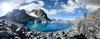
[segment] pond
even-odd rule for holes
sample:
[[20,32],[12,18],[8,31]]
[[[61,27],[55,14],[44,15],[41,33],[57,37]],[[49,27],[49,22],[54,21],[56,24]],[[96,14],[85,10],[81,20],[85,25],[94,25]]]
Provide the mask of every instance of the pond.
[[43,23],[35,23],[31,22],[27,23],[26,27],[31,30],[34,31],[47,32],[53,32],[61,30],[68,29],[72,27],[74,25],[70,23],[60,23],[52,21],[51,22]]

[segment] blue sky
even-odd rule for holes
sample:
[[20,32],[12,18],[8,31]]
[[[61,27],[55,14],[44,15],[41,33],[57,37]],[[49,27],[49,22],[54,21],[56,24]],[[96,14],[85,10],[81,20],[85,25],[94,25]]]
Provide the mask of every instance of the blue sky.
[[[64,19],[69,20],[73,20],[78,17],[82,16],[87,10],[86,9],[81,7],[77,7],[76,9],[70,12],[65,11],[57,12],[55,13],[58,13],[50,16],[51,18]],[[43,6],[45,9],[52,10],[52,9],[59,10],[63,10],[63,9],[62,5],[66,5],[67,7],[68,1],[69,0],[44,0],[45,5]],[[77,4],[77,6],[78,6],[78,5]],[[73,5],[73,7],[74,7],[74,6]],[[80,12],[79,13],[79,11],[80,11]]]
[[49,9],[61,9],[61,5],[63,4],[67,4],[68,0],[43,0],[45,4],[44,7],[44,8]]
[[[13,7],[15,9],[15,8],[18,8],[18,9],[25,9],[28,12],[29,10],[32,10],[34,8],[34,9],[40,8],[43,9],[46,13],[48,15],[48,17],[52,19],[52,18],[55,18],[55,19],[66,19],[66,20],[74,20],[75,18],[78,18],[78,17],[83,16],[84,13],[87,13],[88,11],[90,12],[93,11],[97,6],[96,7],[89,5],[84,6],[84,5],[79,5],[79,4],[76,4],[76,2],[74,2],[72,0],[0,0],[0,13],[1,15],[0,16],[4,15],[5,13],[4,13],[5,10],[3,11],[1,6],[3,2],[5,2],[11,5],[11,7]],[[91,2],[89,2],[91,4]],[[82,2],[84,4],[85,2],[84,3]],[[80,3],[81,4],[81,2]],[[77,1],[77,0],[76,0]],[[80,1],[80,0],[79,0]],[[93,3],[93,2],[92,2]],[[96,4],[96,3],[95,4]],[[12,5],[11,4],[12,4]],[[33,15],[33,14],[32,15]]]

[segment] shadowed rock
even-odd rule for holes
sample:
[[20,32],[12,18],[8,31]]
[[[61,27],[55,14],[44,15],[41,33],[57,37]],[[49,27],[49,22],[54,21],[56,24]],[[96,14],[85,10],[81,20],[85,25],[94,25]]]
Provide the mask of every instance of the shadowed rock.
[[22,10],[14,9],[14,10],[6,15],[5,16],[6,18],[14,21],[20,23],[26,23],[30,21],[32,21],[36,18],[34,17],[33,17],[27,14],[25,10],[23,8]]

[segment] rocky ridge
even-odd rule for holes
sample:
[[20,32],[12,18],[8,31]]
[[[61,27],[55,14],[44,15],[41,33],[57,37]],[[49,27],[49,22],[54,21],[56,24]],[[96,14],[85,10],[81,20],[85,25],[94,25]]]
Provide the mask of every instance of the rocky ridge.
[[77,20],[77,21],[76,25],[79,33],[83,33],[87,38],[88,39],[98,39],[96,38],[100,39],[100,31],[99,33],[100,27],[100,9],[99,7],[96,11],[88,15],[84,15],[84,17],[82,17],[82,19]]

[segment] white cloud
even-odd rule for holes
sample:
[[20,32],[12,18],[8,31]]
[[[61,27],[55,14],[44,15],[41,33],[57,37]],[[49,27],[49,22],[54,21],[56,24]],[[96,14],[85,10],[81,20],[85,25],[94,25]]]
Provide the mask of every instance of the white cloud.
[[21,5],[20,9],[25,9],[27,13],[34,9],[39,9],[39,8],[38,4],[33,3],[28,5],[22,6]]
[[44,5],[44,2],[42,1],[38,1],[38,5],[41,7],[45,6]]
[[[29,3],[28,5],[22,6],[18,9],[25,9],[27,13],[34,9],[39,9],[43,7],[44,6],[44,2],[39,0],[29,0],[31,1],[27,0],[26,1],[26,3]],[[33,1],[37,1],[38,3],[39,4],[34,3],[30,3],[31,2]]]
[[14,9],[17,9],[19,5],[19,4],[14,3],[9,1],[10,2],[2,2],[0,5],[0,11],[1,15],[0,16],[4,16],[5,15],[9,12],[10,12]]
[[44,8],[40,8],[45,11],[45,13],[49,15],[53,15],[57,14],[58,10],[54,9],[48,10]]
[[[68,0],[68,4],[64,4],[60,6],[64,9],[61,9],[57,10],[59,9],[54,9],[48,10],[44,8],[42,8],[46,13],[50,15],[54,15],[60,12],[66,11],[67,12],[72,12],[77,8],[79,8],[79,6],[74,3],[74,2],[70,0],[69,2]],[[55,2],[55,4],[56,4],[56,3]]]
[[86,9],[91,13],[93,12],[98,8],[100,8],[100,0],[75,0],[76,3],[82,6],[82,5],[86,5]]
[[64,8],[63,11],[70,12],[71,12],[75,9],[79,7],[79,6],[74,3],[73,1],[69,0],[68,3],[69,4],[63,4],[62,7]]
[[74,0],[77,1],[75,2],[79,4],[83,4],[94,5],[99,5],[100,7],[100,0]]
[[9,2],[18,4],[23,3],[32,3],[34,1],[40,1],[38,0],[6,0]]
[[26,0],[26,3],[32,3],[34,1],[32,0]]
[[52,8],[49,12],[50,15],[53,15],[57,14],[57,10],[53,9]]
[[21,4],[19,3],[24,3],[26,1],[24,0],[8,0],[8,2],[12,3]]
[[87,5],[86,8],[90,13],[94,12],[98,7],[99,9],[99,6],[91,5]]

